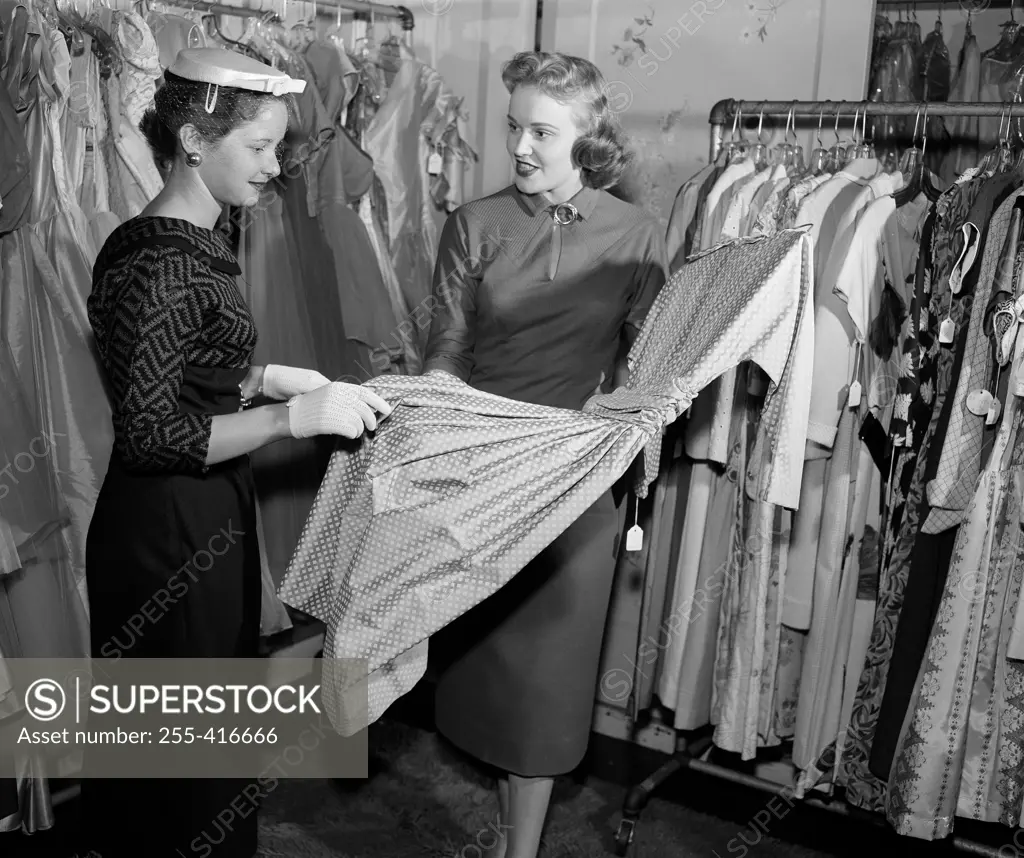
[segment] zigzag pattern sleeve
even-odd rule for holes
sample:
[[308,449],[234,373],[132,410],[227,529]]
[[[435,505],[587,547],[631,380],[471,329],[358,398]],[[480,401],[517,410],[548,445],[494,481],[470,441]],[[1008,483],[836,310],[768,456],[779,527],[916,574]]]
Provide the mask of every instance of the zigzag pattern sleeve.
[[130,279],[119,292],[113,319],[108,322],[107,367],[113,391],[113,422],[116,450],[128,469],[144,472],[198,473],[205,468],[213,415],[181,414],[178,403],[188,353],[202,333],[203,313],[197,280],[207,277],[187,254],[163,250],[157,254],[145,251],[135,255],[139,263],[148,256],[147,264],[129,264],[124,271]]

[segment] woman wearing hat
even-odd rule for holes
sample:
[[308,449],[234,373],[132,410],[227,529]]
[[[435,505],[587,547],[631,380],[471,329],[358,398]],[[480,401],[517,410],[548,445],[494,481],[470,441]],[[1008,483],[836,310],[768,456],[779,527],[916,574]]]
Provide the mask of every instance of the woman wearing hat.
[[[115,444],[88,534],[86,558],[94,658],[255,657],[258,653],[262,580],[253,481],[247,454],[278,439],[326,434],[356,438],[391,409],[369,389],[331,381],[312,369],[251,365],[258,332],[234,281],[241,270],[223,235],[214,228],[225,206],[254,206],[264,185],[280,174],[277,152],[289,125],[285,94],[303,91],[305,83],[247,57],[221,49],[207,48],[180,52],[142,125],[167,184],[140,216],[124,223],[110,235],[96,261],[88,311],[112,398]],[[83,794],[88,846],[105,858],[194,855],[247,858],[256,854],[256,795],[243,781],[108,780],[84,779]]]
[[[598,69],[586,60],[561,54],[522,53],[506,65],[502,77],[509,93],[507,149],[515,170],[514,185],[454,211],[441,232],[434,292],[444,302],[431,327],[425,369],[451,373],[478,389],[516,400],[578,410],[611,372],[620,348],[631,343],[665,279],[666,261],[661,227],[653,217],[604,190],[617,184],[628,160]],[[554,777],[571,772],[581,762],[587,746],[595,698],[600,652],[615,565],[618,522],[611,493],[607,493],[500,591],[431,639],[438,653],[437,727],[456,745],[497,770],[503,836],[492,846],[495,857],[536,858]]]

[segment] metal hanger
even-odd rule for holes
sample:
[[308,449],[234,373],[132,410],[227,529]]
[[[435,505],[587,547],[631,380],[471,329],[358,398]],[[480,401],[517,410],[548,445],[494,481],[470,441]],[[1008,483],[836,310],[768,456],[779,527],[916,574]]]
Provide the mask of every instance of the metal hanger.
[[[804,173],[803,149],[799,144],[795,128],[795,103],[788,112],[783,142],[776,147],[777,163],[785,167],[792,174]],[[794,142],[790,142],[791,132]]]
[[759,171],[768,166],[769,159],[768,152],[768,148],[763,142],[762,135],[764,112],[763,102],[760,110],[757,130],[757,143],[753,146],[750,154],[754,165],[755,171]]
[[853,132],[851,138],[851,142],[846,148],[846,163],[859,157],[858,152],[862,143],[859,137],[859,125],[861,118],[861,107],[858,105],[855,109],[855,113],[853,127]]
[[853,154],[853,158],[874,158],[874,146],[867,142],[867,109],[865,105],[864,114],[860,119],[860,141],[854,149]]
[[747,148],[747,143],[743,135],[742,114],[742,107],[737,104],[730,140],[723,148],[726,152],[726,164],[732,164],[739,160],[745,155]]
[[915,199],[923,192],[930,201],[934,202],[941,195],[941,191],[932,181],[930,173],[926,171],[925,162],[925,156],[927,141],[928,119],[928,107],[926,103],[924,110],[923,122],[919,111],[915,121],[914,142],[916,142],[918,124],[920,120],[922,134],[920,150],[914,145],[908,160],[908,166],[911,171],[910,181],[902,188],[893,195],[894,201],[898,208]]
[[820,175],[825,172],[829,157],[829,152],[824,146],[821,137],[823,119],[824,107],[822,107],[819,113],[819,122],[816,135],[817,147],[811,153],[806,173],[813,176]]
[[835,173],[842,169],[846,163],[846,148],[841,145],[841,138],[838,130],[841,114],[841,105],[836,109],[834,132],[836,138],[835,142],[828,152],[828,163],[826,167],[826,172]]

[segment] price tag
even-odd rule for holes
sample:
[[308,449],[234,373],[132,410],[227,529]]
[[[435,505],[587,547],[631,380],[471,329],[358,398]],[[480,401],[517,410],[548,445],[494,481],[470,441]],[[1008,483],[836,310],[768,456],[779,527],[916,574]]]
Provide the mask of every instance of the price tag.
[[910,447],[913,446],[913,434],[911,429],[908,425],[906,428],[905,437],[906,446]]
[[995,425],[999,419],[1001,412],[1001,404],[998,398],[993,397],[992,403],[986,417],[986,425],[991,426]]
[[861,343],[857,342],[855,346],[855,358],[853,371],[851,376],[853,380],[850,385],[848,395],[847,407],[853,409],[858,408],[860,404],[862,395],[862,386],[859,380],[862,354],[861,347]]
[[626,551],[631,552],[640,551],[643,546],[643,529],[638,525],[634,525],[627,531],[626,540]]
[[994,398],[990,392],[986,390],[977,390],[971,392],[967,398],[967,407],[970,412],[976,416],[987,416],[991,409]]
[[443,166],[443,160],[441,155],[437,152],[432,152],[428,159],[427,170],[430,175],[437,175],[441,173]]
[[947,317],[940,325],[939,338],[939,342],[943,344],[950,344],[953,342],[955,330],[955,324],[953,320]]

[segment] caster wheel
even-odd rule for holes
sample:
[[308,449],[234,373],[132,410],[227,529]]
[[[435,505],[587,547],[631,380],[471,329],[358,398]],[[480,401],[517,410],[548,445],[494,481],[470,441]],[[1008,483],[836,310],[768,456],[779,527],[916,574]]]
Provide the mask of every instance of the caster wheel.
[[636,824],[636,820],[623,819],[620,824],[616,834],[615,854],[618,856],[628,856],[629,848],[633,841]]

